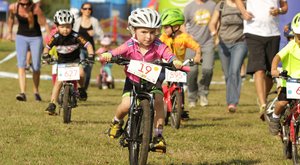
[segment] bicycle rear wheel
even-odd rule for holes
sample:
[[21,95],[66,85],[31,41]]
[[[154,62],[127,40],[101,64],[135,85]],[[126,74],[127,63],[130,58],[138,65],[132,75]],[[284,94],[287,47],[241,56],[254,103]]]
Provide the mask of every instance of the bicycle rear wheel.
[[182,97],[180,93],[178,92],[180,91],[175,90],[173,93],[171,98],[172,102],[172,110],[170,115],[171,119],[171,126],[174,128],[179,129],[180,127],[181,118],[182,110]]
[[62,105],[63,111],[63,122],[66,123],[70,123],[71,121],[71,109],[72,109],[70,105],[70,97],[73,97],[69,94],[71,93],[70,91],[70,87],[69,85],[65,85],[64,88],[63,101]]
[[133,119],[131,122],[131,135],[128,147],[129,147],[129,157],[130,165],[143,165],[147,163],[149,148],[152,124],[151,123],[151,116],[150,105],[149,100],[143,100],[139,103],[142,109],[138,115],[136,116],[133,115]]

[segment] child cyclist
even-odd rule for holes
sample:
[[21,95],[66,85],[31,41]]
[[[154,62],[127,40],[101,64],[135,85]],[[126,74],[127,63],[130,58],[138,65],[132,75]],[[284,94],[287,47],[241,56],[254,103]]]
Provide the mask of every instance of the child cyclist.
[[[128,18],[128,30],[132,33],[132,38],[127,41],[119,47],[113,50],[109,53],[105,53],[101,55],[106,61],[110,61],[112,56],[121,55],[128,59],[144,61],[145,62],[153,62],[159,59],[163,59],[169,62],[173,62],[176,68],[181,68],[182,62],[176,59],[175,55],[170,51],[170,49],[157,38],[157,33],[159,32],[161,24],[160,17],[157,11],[149,8],[139,8],[134,10]],[[112,138],[117,138],[121,135],[122,131],[122,127],[124,123],[123,119],[127,114],[130,107],[130,98],[129,94],[132,89],[134,84],[139,82],[141,80],[134,75],[126,71],[127,67],[125,69],[126,79],[123,91],[122,101],[117,108],[115,116],[112,121],[111,127],[108,131],[108,135]],[[166,148],[166,144],[162,135],[164,120],[163,100],[163,96],[161,84],[162,82],[156,83],[156,88],[151,90],[155,95],[155,103],[154,136],[153,142],[155,148],[164,149]]]
[[[182,24],[184,24],[185,19],[183,14],[181,10],[177,8],[171,8],[164,11],[161,16],[163,31],[162,35],[160,36],[160,40],[168,46],[176,56],[179,60],[183,62],[185,58],[185,53],[187,48],[189,48],[195,51],[196,53],[194,60],[195,63],[200,63],[201,57],[201,48],[199,44],[188,34],[181,31],[180,29]],[[189,119],[188,111],[184,111],[182,115],[183,120],[184,119]],[[190,106],[194,108],[195,105]]]
[[[105,36],[105,38],[104,36],[100,43],[102,47],[97,50],[96,53],[96,54],[101,55],[103,53],[107,52],[111,50],[111,46],[112,42],[111,38],[109,36]],[[102,68],[107,74],[107,76],[106,81],[108,82],[112,82],[113,78],[112,77],[112,71],[111,73],[112,64],[110,63],[106,63],[105,61],[101,61],[101,59],[100,57],[100,62],[101,62]],[[107,89],[108,88],[107,84],[103,84],[103,89]],[[100,79],[99,81],[101,81]]]
[[[55,13],[54,19],[54,23],[58,26],[57,27],[58,32],[52,36],[44,49],[43,55],[42,57],[43,61],[47,61],[47,62],[51,60],[51,56],[49,54],[50,49],[55,46],[57,51],[58,59],[57,63],[79,63],[80,59],[79,55],[80,53],[80,47],[86,47],[88,51],[89,55],[89,60],[93,60],[94,52],[92,45],[86,40],[73,31],[72,28],[74,21],[74,16],[67,10],[60,10]],[[55,108],[56,110],[56,103],[58,99],[59,91],[62,85],[62,81],[56,81],[53,88],[52,93],[51,100],[48,107],[45,111],[50,115],[56,115]],[[80,77],[79,84],[81,88],[78,88],[80,97],[85,97],[86,93],[83,87],[84,81],[84,73],[82,67],[80,67]]]
[[[300,78],[300,13],[298,13],[293,19],[291,25],[292,29],[294,33],[294,40],[289,41],[289,43],[281,50],[280,50],[274,58],[272,62],[271,73],[273,77],[278,77],[280,73],[277,68],[279,62],[282,62],[282,69],[287,71],[288,75],[294,78]],[[279,92],[278,97],[278,101],[275,105],[275,109],[270,119],[269,128],[271,134],[274,135],[278,135],[280,127],[280,115],[286,105],[288,104],[289,100],[286,96],[286,81],[282,79],[282,83]]]

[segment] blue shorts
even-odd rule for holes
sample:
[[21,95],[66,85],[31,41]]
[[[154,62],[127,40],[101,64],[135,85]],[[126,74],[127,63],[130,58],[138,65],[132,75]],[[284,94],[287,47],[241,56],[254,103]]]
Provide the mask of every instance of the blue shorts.
[[26,66],[26,58],[27,52],[29,49],[31,53],[32,67],[33,71],[39,71],[41,66],[41,57],[43,46],[43,41],[42,36],[33,37],[29,37],[21,35],[16,35],[16,47],[17,57],[18,67],[21,68],[25,68]]

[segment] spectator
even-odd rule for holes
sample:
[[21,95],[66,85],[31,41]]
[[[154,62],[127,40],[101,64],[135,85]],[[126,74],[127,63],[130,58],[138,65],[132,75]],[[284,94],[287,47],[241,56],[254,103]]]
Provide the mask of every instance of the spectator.
[[25,96],[26,84],[25,70],[26,64],[26,56],[28,49],[31,53],[32,57],[32,64],[33,76],[35,100],[37,101],[41,101],[41,98],[39,94],[40,68],[40,62],[43,45],[42,35],[40,26],[45,26],[48,33],[49,29],[42,11],[39,6],[35,4],[30,0],[18,0],[18,1],[9,5],[8,28],[8,33],[7,37],[10,41],[12,38],[12,30],[14,22],[15,15],[19,23],[18,29],[16,37],[16,49],[17,53],[18,69],[20,92],[16,97],[17,100],[22,101],[26,101],[26,94]]
[[8,7],[8,3],[9,2],[0,0],[0,39],[4,38],[3,37],[4,27],[6,20]]
[[[77,32],[92,44],[94,50],[95,50],[95,46],[94,39],[98,41],[100,41],[103,37],[103,32],[99,24],[99,21],[94,17],[92,17],[92,12],[93,12],[91,3],[86,2],[82,4],[80,11],[80,17],[78,17],[75,21],[74,25],[73,30]],[[84,67],[85,77],[85,82],[84,87],[86,91],[88,87],[90,80],[92,68],[93,64],[90,64]],[[80,56],[82,59],[87,58],[88,54],[86,49],[81,49],[81,54]]]
[[216,37],[219,41],[218,47],[220,59],[222,64],[222,68],[225,76],[226,87],[226,91],[227,111],[232,113],[236,111],[236,107],[239,101],[242,80],[240,75],[243,62],[244,59],[247,54],[247,48],[243,31],[243,20],[241,14],[233,0],[223,0],[218,3],[216,7],[213,15],[209,24],[209,28],[211,32],[211,35]]
[[288,6],[286,0],[272,0],[268,1],[256,0],[248,0],[246,4],[247,10],[242,0],[235,0],[237,6],[241,12],[245,21],[244,22],[244,31],[249,52],[249,56],[247,68],[247,74],[254,74],[254,78],[256,90],[260,106],[260,117],[264,122],[264,112],[266,109],[266,99],[269,92],[273,85],[272,77],[270,75],[272,60],[279,50],[280,37],[279,22],[278,14],[284,14],[288,11]]
[[[203,61],[202,65],[202,75],[201,79],[197,85],[198,73],[198,65],[191,67],[191,70],[188,75],[188,99],[190,108],[195,107],[199,96],[200,98],[200,106],[207,106],[208,102],[207,95],[208,97],[209,88],[212,78],[213,74],[214,58],[214,42],[213,38],[210,34],[208,26],[210,20],[214,10],[216,3],[211,0],[194,0],[187,5],[184,9],[185,20],[186,30],[201,46],[202,57]],[[186,58],[192,58],[195,56],[195,52],[187,48]]]

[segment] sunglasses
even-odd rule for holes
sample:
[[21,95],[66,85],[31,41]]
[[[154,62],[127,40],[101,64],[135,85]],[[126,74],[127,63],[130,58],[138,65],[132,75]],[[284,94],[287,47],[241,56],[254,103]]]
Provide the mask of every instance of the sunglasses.
[[29,2],[27,3],[23,3],[19,2],[19,3],[22,7],[26,6],[30,6],[32,4]]
[[81,8],[84,10],[90,10],[91,12],[92,8]]

